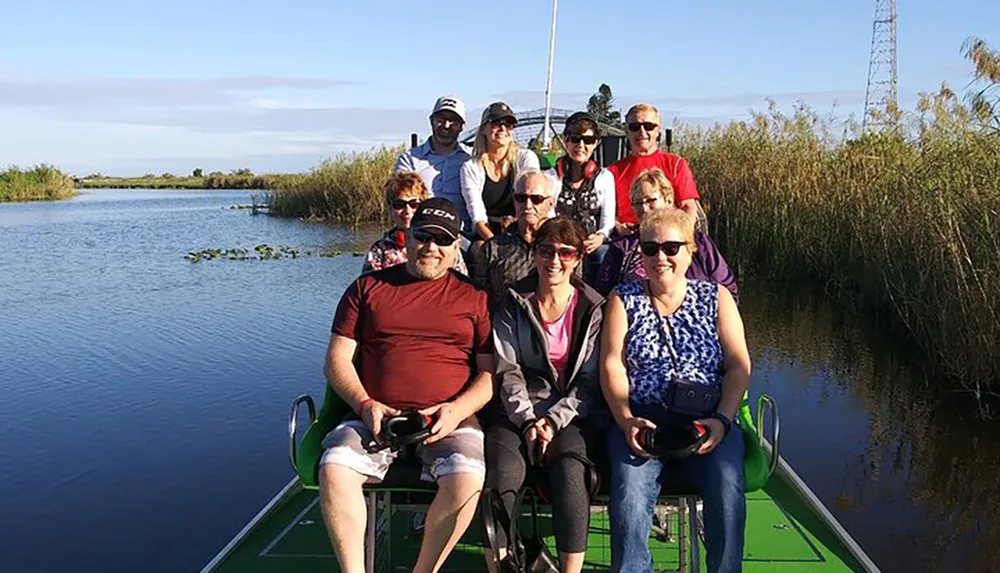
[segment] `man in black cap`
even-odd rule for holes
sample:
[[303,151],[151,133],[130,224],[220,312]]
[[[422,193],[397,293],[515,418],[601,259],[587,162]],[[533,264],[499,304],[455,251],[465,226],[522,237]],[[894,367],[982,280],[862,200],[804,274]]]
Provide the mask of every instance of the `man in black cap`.
[[324,437],[320,471],[321,508],[330,539],[344,573],[364,572],[364,537],[366,514],[362,484],[381,482],[399,452],[365,447],[380,440],[383,419],[414,409],[432,418],[432,435],[415,449],[423,465],[422,480],[436,483],[439,488],[427,513],[421,549],[413,572],[437,571],[474,518],[485,476],[483,434],[475,415],[492,398],[494,365],[491,328],[485,293],[450,267],[459,250],[460,222],[458,209],[447,199],[431,198],[421,203],[406,234],[407,262],[360,276],[346,290],[337,308],[324,369],[330,386],[354,412]]

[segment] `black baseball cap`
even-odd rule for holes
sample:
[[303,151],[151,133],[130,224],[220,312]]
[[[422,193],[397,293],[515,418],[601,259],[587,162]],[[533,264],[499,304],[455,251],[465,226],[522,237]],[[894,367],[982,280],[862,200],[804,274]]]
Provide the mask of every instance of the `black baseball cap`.
[[491,121],[503,118],[510,118],[516,121],[516,117],[510,107],[505,102],[494,102],[484,110],[481,121],[484,124]]
[[568,134],[570,129],[574,127],[578,123],[582,121],[588,121],[592,122],[597,132],[595,135],[600,135],[599,132],[600,127],[598,122],[592,114],[581,110],[580,112],[576,112],[569,116],[565,122],[563,133]]
[[422,201],[411,221],[410,229],[433,231],[446,234],[453,239],[458,239],[460,231],[460,222],[457,207],[450,201],[444,198],[436,197]]

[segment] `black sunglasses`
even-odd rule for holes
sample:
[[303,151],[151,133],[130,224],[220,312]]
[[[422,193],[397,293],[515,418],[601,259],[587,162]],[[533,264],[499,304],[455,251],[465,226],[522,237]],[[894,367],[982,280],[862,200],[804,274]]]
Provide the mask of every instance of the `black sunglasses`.
[[411,230],[412,237],[418,242],[427,244],[426,243],[432,242],[439,246],[444,247],[454,245],[455,239],[447,235],[420,230]]
[[650,257],[656,256],[658,251],[662,251],[665,255],[670,256],[677,255],[681,248],[687,244],[685,241],[667,241],[660,243],[653,241],[642,241],[640,244],[640,249],[643,255]]
[[628,130],[634,132],[638,132],[640,128],[644,128],[646,132],[651,132],[659,127],[656,123],[650,122],[631,122],[627,124]]
[[510,117],[503,117],[491,119],[487,122],[494,126],[498,126],[498,125],[510,128],[513,128],[517,126],[517,119]]
[[566,262],[575,260],[579,258],[579,250],[573,247],[556,247],[555,245],[546,243],[537,246],[536,249],[537,254],[544,258],[549,259],[558,256],[560,260]]
[[520,193],[516,193],[513,197],[516,202],[521,203],[526,203],[529,199],[533,205],[540,205],[550,197],[543,195]]
[[570,134],[566,136],[567,141],[571,142],[575,144],[582,142],[587,145],[593,145],[598,141],[598,137],[594,135]]
[[421,202],[419,199],[401,200],[403,199],[394,199],[391,203],[392,207],[397,210],[401,210],[408,206],[415,210],[418,208]]

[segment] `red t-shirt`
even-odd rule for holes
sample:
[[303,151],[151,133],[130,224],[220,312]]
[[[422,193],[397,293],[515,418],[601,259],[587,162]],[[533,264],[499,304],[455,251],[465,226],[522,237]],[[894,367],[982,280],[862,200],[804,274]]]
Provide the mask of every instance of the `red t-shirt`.
[[629,195],[631,185],[639,174],[646,170],[656,168],[661,169],[674,188],[674,199],[677,206],[687,199],[700,199],[694,178],[687,161],[677,155],[658,150],[651,154],[644,156],[629,155],[608,167],[615,179],[616,201],[616,218],[618,222],[636,224],[637,220],[631,206]]
[[405,265],[398,265],[360,276],[345,292],[338,306],[331,332],[358,341],[358,352],[355,362],[362,385],[372,398],[396,408],[423,408],[450,400],[460,392],[475,373],[475,354],[492,354],[493,348],[486,293],[453,271],[438,280],[422,280],[412,276]]

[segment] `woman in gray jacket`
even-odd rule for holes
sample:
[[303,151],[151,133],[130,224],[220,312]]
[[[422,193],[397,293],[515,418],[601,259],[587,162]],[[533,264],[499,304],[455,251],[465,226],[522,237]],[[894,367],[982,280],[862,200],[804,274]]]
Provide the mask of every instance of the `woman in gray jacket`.
[[518,121],[511,109],[504,102],[495,102],[484,110],[470,159],[463,164],[460,173],[461,191],[477,236],[470,239],[488,240],[500,232],[514,220],[513,187],[519,173],[528,169],[540,169],[538,156],[530,150],[520,148],[512,136]]
[[[599,341],[604,300],[597,292],[573,275],[581,261],[587,236],[580,224],[568,217],[560,216],[547,220],[535,234],[534,249],[535,271],[509,289],[508,294],[492,319],[496,362],[494,411],[486,432],[486,488],[498,490],[509,512],[531,466],[544,468],[545,483],[538,483],[553,506],[553,526],[562,572],[579,572],[583,566],[589,523],[589,504],[598,484],[593,461],[601,443],[599,429],[607,418],[598,378]],[[487,561],[492,570],[494,558],[488,550]]]

